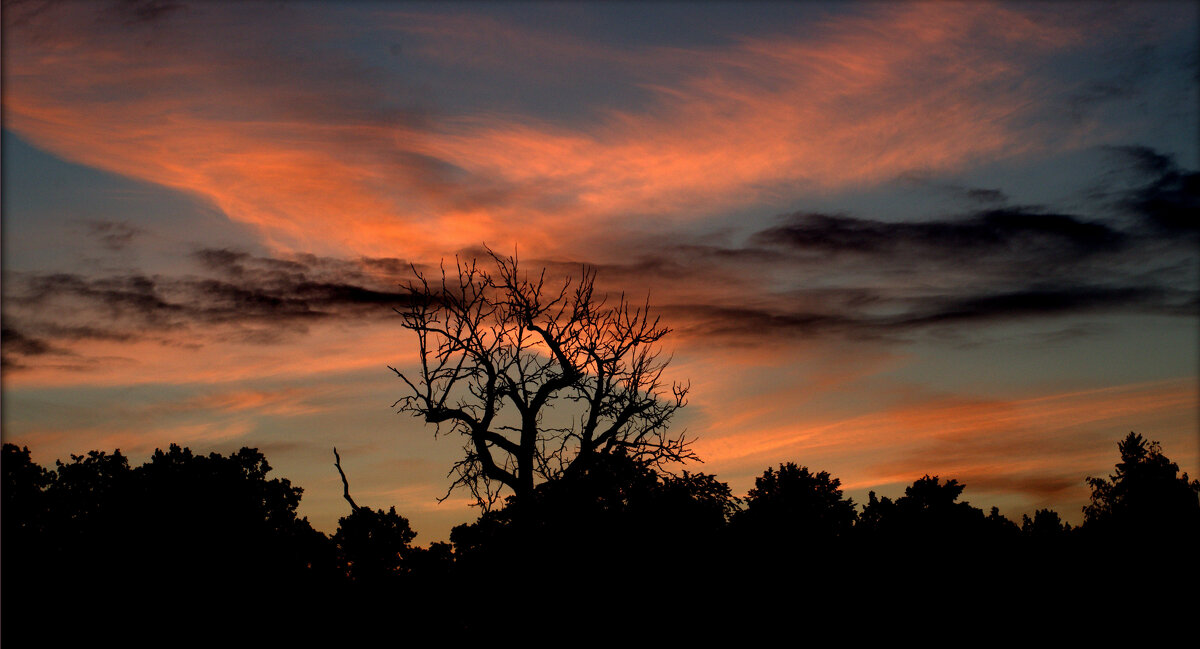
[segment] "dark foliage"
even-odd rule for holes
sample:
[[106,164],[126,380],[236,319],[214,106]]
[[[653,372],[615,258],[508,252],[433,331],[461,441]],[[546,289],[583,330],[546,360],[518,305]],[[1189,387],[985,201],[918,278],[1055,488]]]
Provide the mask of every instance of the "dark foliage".
[[1200,532],[1200,480],[1189,481],[1186,472],[1180,477],[1178,465],[1164,456],[1159,442],[1150,442],[1132,431],[1118,446],[1120,457],[1115,472],[1106,479],[1089,477],[1087,481],[1092,490],[1091,504],[1084,509],[1085,520],[1083,526],[1084,532],[1140,542],[1195,543]]
[[412,549],[410,543],[416,536],[407,519],[397,514],[393,506],[388,512],[363,508],[355,509],[350,516],[339,519],[338,529],[333,538],[338,552],[339,567],[352,579],[358,581],[393,580],[407,571],[405,559]]
[[[546,548],[553,548],[589,574],[623,574],[628,571],[677,574],[715,542],[737,504],[728,486],[710,475],[685,473],[678,477],[661,475],[645,464],[622,454],[599,454],[584,468],[569,473],[560,479],[539,485],[527,499],[510,498],[505,508],[484,513],[476,523],[456,527],[450,536],[458,559],[470,566],[486,566],[537,565],[544,561]],[[660,560],[667,552],[674,556],[668,563]]]
[[987,538],[989,529],[996,524],[994,518],[991,524],[981,510],[965,502],[957,502],[965,487],[953,479],[943,482],[936,476],[926,475],[905,489],[905,495],[893,501],[888,498],[877,499],[873,491],[869,493],[869,499],[862,516],[865,531],[889,542],[909,544],[928,548],[931,541],[959,544],[965,542],[976,542]]
[[1021,531],[1023,535],[1037,541],[1052,542],[1065,540],[1073,529],[1069,524],[1062,521],[1058,513],[1049,509],[1038,509],[1032,519],[1027,514],[1022,517]]
[[778,472],[769,468],[755,480],[755,487],[747,494],[745,510],[738,513],[733,522],[735,530],[757,544],[797,546],[824,545],[849,535],[858,517],[853,499],[843,498],[839,480],[830,476],[827,472],[811,473],[808,468],[791,463],[780,464]]
[[[790,462],[765,470],[743,501],[711,474],[667,475],[627,454],[603,454],[452,531],[451,544],[413,545],[417,533],[397,511],[359,507],[345,492],[352,509],[329,538],[295,515],[302,491],[284,479],[267,479],[271,468],[258,450],[202,456],[175,445],[136,468],[121,453],[89,452],[46,471],[31,460],[29,450],[3,446],[4,640],[23,644],[70,618],[62,639],[77,639],[106,622],[137,619],[141,631],[219,628],[277,642],[283,630],[302,644],[314,642],[321,630],[359,641],[393,637],[394,627],[470,635],[494,634],[498,617],[524,609],[549,636],[578,633],[581,618],[621,620],[605,630],[633,634],[694,633],[697,601],[744,625],[780,628],[785,620],[801,621],[810,629],[843,630],[861,619],[861,611],[846,604],[867,593],[888,605],[870,614],[876,623],[893,625],[926,619],[934,603],[945,612],[961,601],[981,611],[1053,608],[1083,615],[1094,602],[1079,593],[1135,594],[1174,616],[1187,602],[1167,597],[1168,586],[1197,567],[1194,550],[1200,516],[1200,483],[1188,480],[1155,444],[1133,433],[1119,444],[1121,459],[1109,479],[1088,478],[1094,494],[1082,528],[1073,528],[1054,510],[1040,509],[1017,525],[992,507],[989,514],[961,500],[965,485],[927,474],[894,500],[871,493],[860,515],[832,476]],[[965,611],[947,623],[966,627],[986,621]]]
[[[305,592],[320,592],[335,575],[332,548],[328,539],[295,514],[302,491],[284,479],[266,479],[270,467],[261,452],[245,448],[228,457],[215,454],[203,456],[173,445],[167,452],[157,451],[148,463],[134,469],[120,452],[73,455],[70,462],[58,462],[55,471],[45,471],[30,460],[28,451],[5,444],[3,462],[4,484],[4,641],[20,642],[55,628],[66,642],[95,622],[125,619],[135,611],[146,631],[161,626],[186,626],[223,616],[232,625],[241,615],[281,616],[303,604]],[[70,624],[62,627],[62,616],[70,617]]]

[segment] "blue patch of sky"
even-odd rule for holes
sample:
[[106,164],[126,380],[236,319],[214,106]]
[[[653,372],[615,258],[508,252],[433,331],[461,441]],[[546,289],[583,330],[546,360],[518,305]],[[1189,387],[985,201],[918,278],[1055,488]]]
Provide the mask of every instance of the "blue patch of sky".
[[1176,316],[1100,314],[1017,320],[1009,323],[994,324],[981,332],[977,326],[961,332],[951,329],[933,330],[905,345],[913,360],[880,375],[936,391],[962,393],[965,385],[978,395],[1002,395],[1013,390],[1024,392],[1059,386],[1075,389],[1135,384],[1197,376],[1200,347],[1194,318]]
[[[180,259],[199,247],[230,247],[265,255],[265,250],[256,245],[256,235],[250,227],[234,223],[209,202],[163,186],[135,180],[64,160],[36,147],[6,129],[3,134],[4,180],[4,241],[3,262],[5,271],[48,272],[94,271],[99,266],[127,266],[134,262],[144,273],[179,271]],[[134,232],[128,246],[115,250],[105,246],[92,226],[97,223],[125,224]]]
[[[650,58],[660,49],[707,50],[735,46],[739,38],[781,36],[801,38],[825,16],[853,10],[845,5],[815,3],[705,4],[675,3],[634,4],[540,3],[463,3],[429,5],[418,3],[397,5],[366,5],[364,13],[329,10],[329,20],[360,27],[340,46],[385,75],[395,91],[437,116],[520,115],[570,128],[596,126],[608,111],[643,111],[652,105],[657,95],[644,84],[670,84],[672,72],[659,65],[650,66],[654,76],[646,76],[647,70],[623,60],[628,54]],[[404,19],[396,14],[436,17],[465,15],[493,20],[497,24],[580,48],[576,54],[559,57],[560,53],[540,54],[517,41],[492,39],[488,33],[461,40],[463,50],[445,60],[420,57],[423,47],[442,37],[404,31]]]

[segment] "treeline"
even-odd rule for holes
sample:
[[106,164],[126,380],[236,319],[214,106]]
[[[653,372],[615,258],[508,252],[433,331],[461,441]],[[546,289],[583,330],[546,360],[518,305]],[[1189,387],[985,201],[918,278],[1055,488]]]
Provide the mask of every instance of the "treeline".
[[[524,611],[565,626],[591,621],[620,594],[623,624],[653,628],[667,612],[696,614],[689,598],[762,625],[795,615],[795,606],[826,622],[847,615],[838,603],[868,592],[903,609],[920,592],[993,601],[1009,597],[1019,583],[1027,599],[1042,596],[1036,588],[1066,580],[1078,588],[1111,588],[1122,580],[1167,579],[1177,572],[1194,586],[1197,542],[1200,538],[1200,481],[1188,479],[1157,445],[1131,432],[1118,446],[1120,458],[1111,477],[1087,479],[1093,493],[1081,526],[1071,526],[1055,511],[1043,509],[1016,521],[961,501],[964,484],[929,476],[918,479],[894,500],[872,494],[862,507],[843,495],[838,478],[791,463],[767,469],[745,497],[735,497],[726,483],[704,473],[664,474],[619,455],[597,455],[590,464],[453,530],[450,542],[418,546],[408,520],[395,511],[352,506],[331,537],[315,530],[296,511],[303,491],[285,479],[267,477],[271,468],[261,452],[244,448],[231,456],[200,455],[174,445],[135,468],[122,453],[90,452],[48,470],[31,461],[28,449],[3,446],[3,632],[6,640],[41,632],[63,619],[136,619],[183,626],[221,620],[301,633],[317,621],[370,620],[373,613],[410,624],[486,634],[498,611]],[[1133,559],[1152,552],[1157,563],[1152,574]],[[1123,566],[1113,571],[1114,556],[1128,554]]]

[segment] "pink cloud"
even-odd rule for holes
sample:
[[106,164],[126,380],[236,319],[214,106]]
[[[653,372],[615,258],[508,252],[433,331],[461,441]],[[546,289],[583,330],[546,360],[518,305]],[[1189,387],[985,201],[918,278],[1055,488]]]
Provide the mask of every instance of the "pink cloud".
[[[1164,442],[1170,456],[1186,469],[1200,461],[1195,442],[1184,433],[1193,427],[1199,386],[1193,378],[1003,399],[908,394],[891,406],[883,405],[876,390],[871,403],[859,403],[859,412],[840,416],[825,410],[813,413],[803,408],[767,408],[732,426],[727,417],[712,416],[698,448],[708,467],[727,477],[755,471],[782,458],[833,472],[848,490],[874,488],[896,483],[906,484],[925,474],[954,477],[980,491],[1026,493],[1032,502],[1049,503],[1065,488],[1076,501],[1084,496],[1084,476],[1110,472],[1115,459],[1115,443],[1125,431],[1136,428]],[[727,410],[740,415],[748,411],[735,406]]]
[[[807,39],[749,38],[723,48],[689,51],[654,49],[618,53],[508,26],[482,48],[501,53],[518,42],[605,63],[649,91],[653,100],[640,109],[610,110],[570,129],[527,115],[414,116],[390,110],[379,86],[390,79],[346,60],[304,66],[258,42],[220,5],[197,8],[185,21],[165,22],[154,32],[127,33],[129,26],[97,25],[84,5],[44,15],[53,25],[34,24],[9,29],[11,47],[6,66],[6,126],[66,158],[206,197],[233,219],[254,225],[275,249],[434,258],[483,240],[502,246],[517,241],[532,254],[570,253],[594,246],[597,227],[618,233],[647,219],[678,224],[806,189],[836,189],[877,182],[914,170],[944,170],[1036,150],[1047,135],[1024,125],[1040,89],[1027,67],[1036,56],[1078,41],[1077,31],[1037,23],[1015,11],[987,4],[882,6],[820,25]],[[396,28],[457,43],[471,18],[411,16]],[[332,31],[294,15],[293,37],[312,39],[317,53]],[[425,56],[446,58],[446,51],[434,47]]]

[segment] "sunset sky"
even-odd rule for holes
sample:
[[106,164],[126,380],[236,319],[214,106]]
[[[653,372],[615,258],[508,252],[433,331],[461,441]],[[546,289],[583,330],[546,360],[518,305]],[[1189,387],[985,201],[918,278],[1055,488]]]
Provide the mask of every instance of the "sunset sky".
[[338,446],[357,503],[400,511],[428,544],[478,515],[467,492],[444,496],[462,443],[391,407],[405,387],[386,366],[415,367],[416,340],[393,311],[412,270],[479,255],[484,244],[559,278],[594,265],[601,289],[649,303],[673,331],[664,341],[672,378],[691,381],[690,403],[675,419],[705,462],[685,468],[713,473],[743,495],[766,467],[789,461],[834,474],[859,504],[870,489],[893,498],[925,473],[960,480],[966,501],[1014,517],[1050,506],[1077,524],[1089,494],[1084,477],[1111,474],[1119,440],[1132,429],[1155,441],[1193,478],[1200,474],[1200,207],[1197,3],[816,3],[718,4],[53,2],[5,0],[3,21],[3,440],[27,446],[42,465],[92,449],[121,450],[137,465],[173,441],[203,452],[258,447],[282,476],[305,489],[301,512],[326,533],[348,512],[331,450]]

